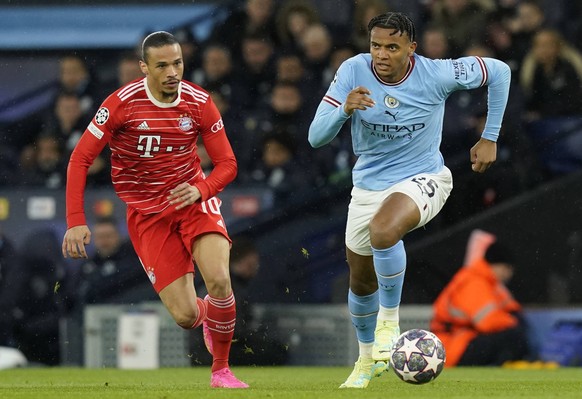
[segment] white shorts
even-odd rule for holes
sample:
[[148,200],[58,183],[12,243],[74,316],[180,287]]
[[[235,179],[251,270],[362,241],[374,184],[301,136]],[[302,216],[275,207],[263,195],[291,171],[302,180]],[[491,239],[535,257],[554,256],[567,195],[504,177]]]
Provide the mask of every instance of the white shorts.
[[364,256],[372,256],[369,228],[369,222],[386,198],[391,194],[397,192],[405,194],[415,202],[421,214],[420,221],[414,229],[424,226],[440,212],[449,196],[453,186],[452,175],[449,169],[445,166],[438,174],[419,174],[398,183],[382,191],[371,191],[355,187],[352,190],[352,197],[349,205],[346,230],[346,246],[355,253]]

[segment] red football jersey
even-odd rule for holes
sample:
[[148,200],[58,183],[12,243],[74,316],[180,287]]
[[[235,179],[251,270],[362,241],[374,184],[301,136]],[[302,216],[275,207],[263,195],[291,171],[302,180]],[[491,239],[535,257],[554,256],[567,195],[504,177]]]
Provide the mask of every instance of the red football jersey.
[[[214,196],[235,178],[237,169],[236,160],[226,135],[220,113],[206,91],[192,83],[185,81],[180,83],[177,99],[171,103],[163,103],[156,100],[150,92],[145,78],[130,83],[119,89],[106,99],[87,128],[72,154],[68,165],[66,194],[67,206],[67,227],[86,224],[84,209],[84,192],[88,168],[108,142],[111,149],[112,182],[117,195],[129,206],[144,214],[160,212],[170,206],[168,199],[169,191],[184,181],[196,186],[200,191],[203,201]],[[214,166],[213,170],[206,178],[200,167],[196,143],[200,134]]]

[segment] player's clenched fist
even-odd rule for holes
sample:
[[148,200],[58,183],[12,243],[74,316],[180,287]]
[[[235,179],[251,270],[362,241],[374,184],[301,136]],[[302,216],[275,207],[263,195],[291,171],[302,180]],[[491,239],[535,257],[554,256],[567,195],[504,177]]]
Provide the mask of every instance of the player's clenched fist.
[[355,109],[361,110],[365,110],[368,108],[372,107],[376,104],[373,99],[368,96],[372,93],[368,89],[364,87],[358,86],[349,93],[345,103],[344,104],[344,110],[348,115],[352,115]]

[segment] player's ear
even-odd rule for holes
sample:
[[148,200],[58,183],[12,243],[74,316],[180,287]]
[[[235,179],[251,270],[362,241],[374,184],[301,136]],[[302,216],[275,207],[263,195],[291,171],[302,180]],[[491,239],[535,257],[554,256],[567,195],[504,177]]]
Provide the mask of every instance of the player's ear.
[[409,48],[408,56],[411,57],[414,53],[417,47],[417,42],[411,42]]
[[142,72],[143,73],[147,76],[148,75],[148,71],[147,64],[141,60],[139,62],[140,68]]

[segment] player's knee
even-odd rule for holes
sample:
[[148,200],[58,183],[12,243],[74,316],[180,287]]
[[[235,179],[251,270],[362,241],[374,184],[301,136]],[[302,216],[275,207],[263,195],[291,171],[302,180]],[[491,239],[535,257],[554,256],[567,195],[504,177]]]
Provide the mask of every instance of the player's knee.
[[175,321],[181,328],[186,329],[192,329],[197,319],[198,313],[197,309],[192,309],[192,310],[176,312],[172,314]]
[[370,222],[369,227],[370,235],[370,239],[372,247],[378,249],[383,249],[391,247],[397,243],[401,239],[401,235],[398,229],[388,223],[383,223],[373,218]]
[[209,294],[214,297],[223,298],[229,295],[231,291],[231,286],[230,277],[226,274],[224,275],[216,275],[206,281],[205,280],[205,284]]
[[350,287],[351,291],[357,295],[361,295],[363,296],[372,294],[378,290],[378,284],[376,278],[369,278],[365,280],[354,278],[350,278]]

